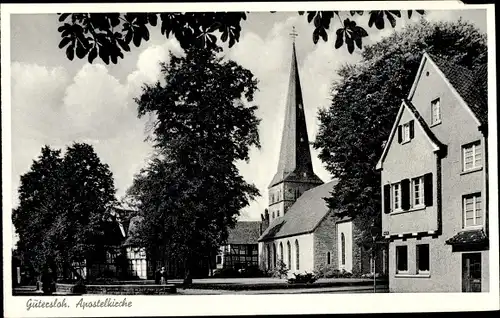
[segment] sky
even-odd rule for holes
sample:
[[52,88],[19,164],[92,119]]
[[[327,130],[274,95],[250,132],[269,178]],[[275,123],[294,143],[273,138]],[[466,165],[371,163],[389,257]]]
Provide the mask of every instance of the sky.
[[[29,170],[33,160],[37,158],[43,145],[64,149],[73,142],[85,142],[93,145],[101,161],[109,165],[115,180],[119,200],[152,153],[152,145],[145,141],[147,118],[138,118],[136,105],[132,98],[140,96],[142,83],[155,83],[160,77],[159,61],[168,62],[169,52],[179,55],[183,53],[176,40],[164,38],[158,29],[152,30],[150,41],[138,48],[134,48],[116,65],[106,65],[96,59],[93,64],[80,60],[68,61],[63,50],[58,49],[59,38],[57,16],[53,14],[11,15],[10,43],[11,53],[12,175],[12,204],[16,206],[20,176]],[[275,13],[251,12],[243,24],[240,42],[223,52],[226,56],[252,71],[260,83],[254,103],[259,106],[261,149],[252,149],[249,163],[239,162],[238,167],[245,180],[256,185],[262,196],[241,212],[241,220],[257,220],[267,206],[267,187],[277,169],[291,57],[292,41],[289,34],[294,25],[298,34],[296,45],[309,139],[314,141],[318,128],[317,111],[329,105],[330,85],[337,76],[336,71],[343,63],[356,63],[360,58],[358,53],[349,54],[345,46],[335,50],[332,42],[313,44],[312,39],[313,26],[295,12],[279,12]],[[466,10],[444,11],[427,11],[425,18],[432,21],[464,19],[475,24],[479,30],[486,33],[486,10]],[[332,178],[318,158],[318,152],[311,148],[314,171],[325,183]],[[373,43],[395,31],[389,27],[382,31],[369,28],[369,38],[364,44]],[[415,23],[421,18],[414,14],[412,19],[398,20],[397,30],[410,23]],[[367,26],[367,15],[357,19],[359,24]],[[330,39],[335,37],[330,29]]]

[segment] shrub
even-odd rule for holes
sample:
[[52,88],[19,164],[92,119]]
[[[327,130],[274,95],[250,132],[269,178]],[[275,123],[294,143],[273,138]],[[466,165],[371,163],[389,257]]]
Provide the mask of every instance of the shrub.
[[308,284],[313,283],[316,281],[318,277],[312,273],[306,273],[302,274],[298,273],[294,273],[294,277],[287,279],[288,283],[292,284],[297,283],[304,283]]
[[281,260],[278,260],[276,265],[272,272],[272,276],[282,278],[287,276],[289,270],[287,265]]
[[241,272],[241,276],[244,277],[252,278],[253,277],[266,277],[267,273],[261,270],[256,266],[249,266],[251,267],[244,268]]
[[241,276],[241,275],[238,271],[233,268],[227,267],[228,268],[224,268],[215,270],[213,277],[228,278],[242,277]]

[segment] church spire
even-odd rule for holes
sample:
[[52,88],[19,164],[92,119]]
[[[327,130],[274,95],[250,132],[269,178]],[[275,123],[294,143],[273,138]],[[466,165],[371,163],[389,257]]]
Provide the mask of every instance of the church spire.
[[302,94],[296,55],[295,42],[295,38],[297,34],[294,27],[291,35],[293,39],[292,48],[292,56],[288,92],[286,103],[285,116],[278,167],[278,169],[270,185],[270,187],[284,181],[290,181],[322,184],[321,179],[314,174],[313,170],[304,110]]

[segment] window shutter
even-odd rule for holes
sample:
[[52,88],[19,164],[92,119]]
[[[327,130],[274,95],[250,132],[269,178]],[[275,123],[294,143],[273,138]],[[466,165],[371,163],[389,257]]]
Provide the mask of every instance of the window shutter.
[[409,179],[405,179],[401,181],[401,206],[403,210],[408,210],[410,207],[410,183]]
[[424,204],[427,206],[432,206],[433,204],[433,180],[432,173],[428,173],[424,175]]
[[390,213],[391,209],[390,192],[390,185],[388,184],[386,185],[384,185],[384,213]]
[[401,143],[402,141],[402,127],[400,124],[398,127],[398,143]]
[[409,127],[410,139],[413,139],[414,137],[414,120],[411,120],[409,123]]

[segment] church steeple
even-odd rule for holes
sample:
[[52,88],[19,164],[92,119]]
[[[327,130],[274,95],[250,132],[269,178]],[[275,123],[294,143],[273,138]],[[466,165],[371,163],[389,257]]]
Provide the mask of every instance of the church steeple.
[[295,36],[297,35],[294,31],[291,35],[293,36],[292,51],[292,56],[287,99],[286,104],[284,124],[282,135],[281,146],[277,171],[269,186],[272,187],[277,184],[286,181],[302,182],[316,184],[322,184],[321,179],[315,174],[313,170],[304,110],[301,86],[297,62],[295,43]]

